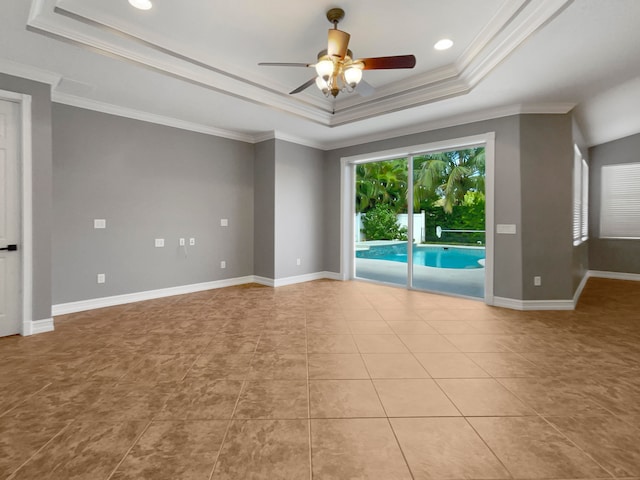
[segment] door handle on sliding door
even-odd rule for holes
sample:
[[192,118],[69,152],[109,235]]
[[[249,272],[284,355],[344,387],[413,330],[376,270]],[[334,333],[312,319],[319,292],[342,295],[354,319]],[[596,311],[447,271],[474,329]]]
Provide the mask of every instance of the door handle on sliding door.
[[0,248],[0,251],[16,251],[18,250],[18,246],[15,244],[11,244],[6,246],[8,247]]

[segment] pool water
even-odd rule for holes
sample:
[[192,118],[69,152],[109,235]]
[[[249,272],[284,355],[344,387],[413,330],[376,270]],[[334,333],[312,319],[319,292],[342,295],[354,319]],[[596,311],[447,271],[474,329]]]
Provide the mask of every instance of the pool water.
[[[462,269],[471,269],[482,268],[482,265],[477,261],[485,258],[485,249],[475,247],[469,248],[459,247],[425,246],[413,245],[413,264],[439,268]],[[368,250],[362,250],[356,251],[356,258],[362,258],[393,261],[407,263],[407,243],[397,243],[399,244],[371,246]]]

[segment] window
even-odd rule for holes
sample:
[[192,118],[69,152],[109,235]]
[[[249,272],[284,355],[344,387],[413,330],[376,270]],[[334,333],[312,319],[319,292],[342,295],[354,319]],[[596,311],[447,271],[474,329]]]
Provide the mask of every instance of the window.
[[640,163],[610,165],[602,167],[602,179],[600,223],[600,238],[627,238],[640,239]]
[[588,181],[589,175],[587,162],[583,158],[578,146],[574,144],[574,162],[573,185],[573,241],[574,245],[578,245],[588,239]]

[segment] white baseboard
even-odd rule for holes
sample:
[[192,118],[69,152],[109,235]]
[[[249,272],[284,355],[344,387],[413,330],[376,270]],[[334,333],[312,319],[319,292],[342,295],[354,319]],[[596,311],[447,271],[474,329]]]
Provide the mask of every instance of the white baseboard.
[[640,274],[632,273],[616,272],[606,271],[588,270],[588,276],[590,277],[612,279],[623,280],[636,281],[640,281]]
[[47,332],[54,331],[54,318],[47,318],[49,319],[44,319],[32,321],[24,321],[23,325],[22,336],[28,336]]
[[574,310],[574,300],[520,300],[494,296],[494,300],[493,305],[495,306],[525,311],[532,310]]
[[581,281],[574,294],[573,300],[574,308],[574,310],[577,305],[580,297],[586,285],[588,280],[590,277],[589,271],[586,271]]
[[318,272],[297,276],[287,277],[273,280],[273,286],[278,287],[290,285],[312,281],[317,280],[330,278],[329,275],[336,275],[331,272]]
[[254,282],[254,276],[248,276],[229,279],[201,283],[167,288],[99,298],[54,305],[52,307],[52,316],[57,316],[89,310],[153,299],[202,291],[240,285]]
[[332,272],[318,272],[316,273],[274,280],[269,278],[254,275],[242,277],[167,288],[99,298],[53,305],[52,310],[52,316],[57,316],[84,311],[165,297],[185,294],[252,283],[256,283],[271,287],[276,287],[322,279],[332,279],[341,280],[340,275]]

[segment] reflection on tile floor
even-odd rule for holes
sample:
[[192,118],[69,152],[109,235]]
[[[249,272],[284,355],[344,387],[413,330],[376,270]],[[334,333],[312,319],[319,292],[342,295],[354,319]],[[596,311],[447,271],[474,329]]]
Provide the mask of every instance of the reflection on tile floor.
[[318,281],[275,289],[252,285],[202,292],[57,317],[55,332],[29,337],[0,338],[0,479],[240,479],[566,479],[611,478],[640,479],[640,283],[591,278],[575,312],[520,312],[490,307],[478,302],[358,282]]

